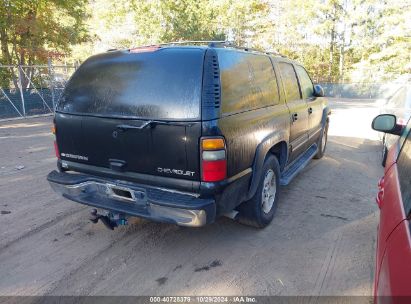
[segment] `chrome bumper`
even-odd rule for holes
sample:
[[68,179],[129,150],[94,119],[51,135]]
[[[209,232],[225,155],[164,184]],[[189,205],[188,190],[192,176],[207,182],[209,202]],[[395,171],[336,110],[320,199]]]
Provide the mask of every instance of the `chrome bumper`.
[[211,199],[203,199],[199,198],[194,195],[166,189],[145,186],[126,182],[102,179],[90,176],[53,171],[49,174],[47,178],[53,190],[60,194],[64,197],[79,203],[127,215],[140,217],[156,221],[173,223],[183,226],[198,227],[214,221],[215,217],[215,202]]

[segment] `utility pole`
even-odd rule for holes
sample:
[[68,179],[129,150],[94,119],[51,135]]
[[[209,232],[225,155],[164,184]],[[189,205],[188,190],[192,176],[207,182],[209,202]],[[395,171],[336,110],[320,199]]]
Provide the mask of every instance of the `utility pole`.
[[51,92],[53,108],[54,111],[55,109],[55,100],[54,83],[54,72],[52,64],[51,58],[48,58],[48,65],[49,83],[49,88]]
[[17,70],[18,68],[18,84],[21,98],[22,104],[23,115],[25,118],[26,114],[25,103],[23,91],[22,78],[23,80],[23,73],[21,65],[18,65]]

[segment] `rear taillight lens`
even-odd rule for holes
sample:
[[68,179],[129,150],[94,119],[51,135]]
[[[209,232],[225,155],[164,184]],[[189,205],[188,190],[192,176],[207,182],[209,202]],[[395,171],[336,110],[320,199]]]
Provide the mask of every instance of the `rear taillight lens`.
[[55,154],[58,159],[60,159],[60,155],[59,150],[57,144],[57,143],[55,140],[54,143]]
[[201,155],[202,181],[207,182],[215,182],[220,181],[225,179],[227,175],[226,147],[225,142],[223,138],[201,138]]
[[[58,147],[56,140],[56,138],[55,138],[54,143],[55,154],[58,159],[60,159],[60,155]],[[56,136],[56,126],[54,122],[53,125],[51,129],[52,133],[53,134],[55,135],[53,136]]]

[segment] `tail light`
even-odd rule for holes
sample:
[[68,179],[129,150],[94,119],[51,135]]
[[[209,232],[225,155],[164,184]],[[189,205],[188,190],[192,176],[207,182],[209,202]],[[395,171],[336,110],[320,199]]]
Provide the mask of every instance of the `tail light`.
[[[54,140],[54,144],[55,154],[58,159],[60,159],[60,155],[58,147],[56,140],[56,137]],[[56,126],[54,121],[53,123],[53,127],[52,125],[51,131],[54,136],[56,136]]]
[[55,154],[58,159],[60,159],[60,155],[59,150],[57,144],[57,143],[58,142],[54,141]]
[[220,181],[225,179],[227,175],[226,147],[225,142],[223,138],[201,138],[201,155],[202,181],[207,182],[213,182]]

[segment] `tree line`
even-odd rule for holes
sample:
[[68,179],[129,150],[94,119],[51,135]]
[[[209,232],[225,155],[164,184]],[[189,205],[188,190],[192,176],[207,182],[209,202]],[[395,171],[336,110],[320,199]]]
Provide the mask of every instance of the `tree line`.
[[4,65],[16,64],[27,65],[47,63],[48,58],[62,62],[81,61],[93,54],[113,48],[127,48],[133,46],[185,40],[229,40],[238,45],[269,51],[276,51],[304,64],[316,81],[331,81],[374,82],[392,80],[402,74],[411,72],[411,0],[248,0],[118,0],[114,2],[110,0],[0,0],[0,63]]

